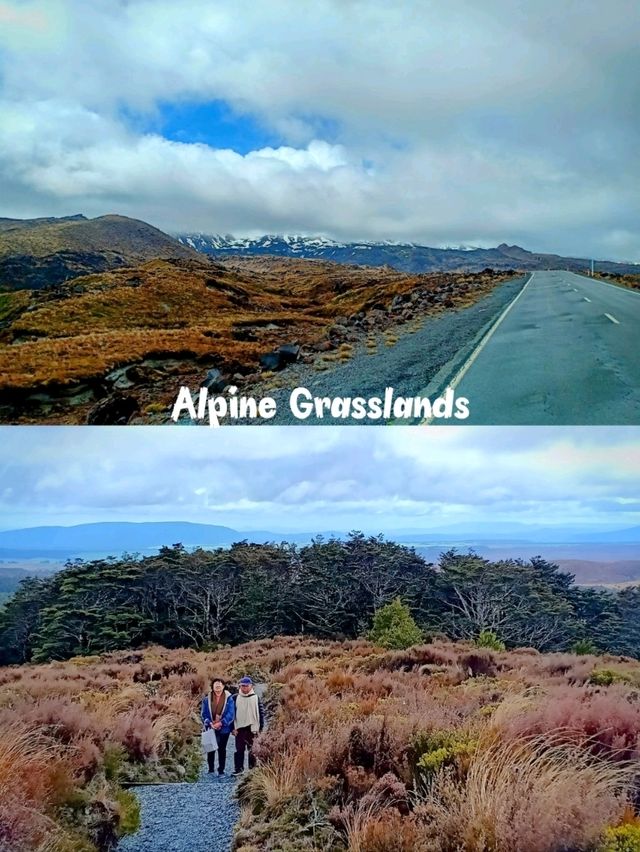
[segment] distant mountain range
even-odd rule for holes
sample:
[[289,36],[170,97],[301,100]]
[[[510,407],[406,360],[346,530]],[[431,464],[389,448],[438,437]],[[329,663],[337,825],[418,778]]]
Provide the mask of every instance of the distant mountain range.
[[[509,269],[526,270],[563,268],[583,272],[588,269],[591,260],[530,252],[516,245],[501,244],[494,249],[463,245],[437,248],[411,243],[384,241],[339,242],[324,237],[267,235],[254,239],[196,233],[182,233],[171,236],[145,222],[116,214],[105,215],[90,219],[80,214],[60,218],[44,217],[29,219],[0,218],[0,290],[35,289],[57,285],[80,276],[131,267],[155,259],[174,260],[194,259],[205,254],[219,259],[236,256],[269,256],[319,260],[373,267],[389,266],[402,272],[417,273],[440,271],[477,272],[489,268],[499,271]],[[600,272],[640,273],[640,265],[598,261],[597,267]]]
[[[90,553],[155,552],[162,546],[179,542],[188,547],[210,547],[225,546],[243,540],[258,543],[273,541],[308,542],[316,535],[345,537],[345,531],[295,532],[276,532],[265,530],[241,531],[225,526],[185,522],[100,522],[70,526],[46,526],[0,531],[0,558],[7,558],[8,552],[25,557],[28,553],[41,558],[69,557]],[[529,527],[519,524],[510,524],[495,528],[482,525],[476,529],[466,526],[447,527],[438,532],[404,531],[400,533],[388,532],[387,537],[402,543],[448,547],[458,544],[499,543],[504,547],[513,544],[570,543],[583,544],[640,544],[640,527],[601,531],[559,530],[543,527]]]
[[[495,248],[483,248],[464,246],[436,248],[416,244],[385,241],[375,242],[339,242],[323,237],[265,235],[254,239],[198,233],[182,233],[175,236],[184,246],[218,258],[242,255],[258,256],[263,255],[335,261],[340,263],[373,266],[389,265],[401,271],[415,273],[438,271],[460,271],[477,272],[489,267],[496,270],[515,269],[529,270],[544,269],[567,269],[584,273],[590,266],[590,259],[565,257],[553,254],[533,253],[515,245],[501,244]],[[597,260],[596,266],[599,271],[614,272],[625,274],[640,273],[640,264],[628,264]]]

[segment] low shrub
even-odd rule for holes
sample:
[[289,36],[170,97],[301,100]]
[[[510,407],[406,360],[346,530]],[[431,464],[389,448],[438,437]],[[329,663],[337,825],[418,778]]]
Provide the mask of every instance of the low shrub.
[[609,828],[605,831],[602,843],[597,852],[640,852],[640,826],[636,825],[628,824]]
[[370,640],[387,649],[403,650],[419,643],[422,639],[422,632],[412,617],[410,609],[399,597],[379,609],[374,613],[373,625],[368,635]]
[[627,674],[609,669],[601,669],[593,671],[589,679],[589,683],[596,686],[609,686],[615,683],[631,683],[631,677]]
[[597,649],[594,643],[588,639],[581,639],[576,641],[571,648],[571,652],[579,656],[596,655],[597,653]]
[[482,648],[486,648],[500,652],[506,649],[505,643],[501,640],[495,632],[488,630],[482,630],[479,634],[475,642],[476,646]]
[[454,767],[463,774],[477,745],[477,741],[473,739],[466,732],[444,731],[436,731],[421,739],[415,744],[422,752],[416,761],[415,766],[417,780],[421,787],[432,782],[436,775],[445,767]]

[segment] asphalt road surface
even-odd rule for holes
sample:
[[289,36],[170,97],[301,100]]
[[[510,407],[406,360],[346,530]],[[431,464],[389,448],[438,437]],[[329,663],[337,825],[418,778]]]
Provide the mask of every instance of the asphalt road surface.
[[458,397],[468,397],[470,416],[466,420],[435,421],[438,425],[499,424],[612,424],[640,424],[640,293],[565,271],[537,271],[451,380]]

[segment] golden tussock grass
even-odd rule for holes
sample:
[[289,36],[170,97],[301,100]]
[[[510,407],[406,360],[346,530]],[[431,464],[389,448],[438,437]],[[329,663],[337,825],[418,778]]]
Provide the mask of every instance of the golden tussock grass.
[[[21,389],[59,385],[100,378],[114,368],[152,358],[213,359],[229,371],[257,368],[259,355],[283,343],[295,341],[304,346],[320,339],[335,318],[366,311],[391,302],[395,295],[406,294],[418,287],[434,293],[452,282],[461,282],[453,301],[481,296],[507,276],[411,275],[388,269],[343,266],[319,262],[260,258],[227,260],[223,266],[201,259],[155,260],[133,267],[75,278],[64,285],[59,296],[23,291],[0,295],[0,316],[10,319],[0,338],[0,389]],[[346,357],[348,344],[339,350],[338,360]],[[386,345],[393,345],[393,337],[387,334]]]

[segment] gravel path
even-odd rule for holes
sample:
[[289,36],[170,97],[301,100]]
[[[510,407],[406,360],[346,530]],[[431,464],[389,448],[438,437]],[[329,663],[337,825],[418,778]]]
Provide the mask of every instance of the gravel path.
[[[196,782],[151,785],[132,788],[141,804],[141,828],[136,834],[123,838],[118,845],[118,852],[230,852],[234,827],[240,815],[240,809],[234,795],[237,780],[231,775],[234,766],[235,738],[231,736],[227,744],[226,775],[208,774],[206,757],[203,761],[200,776]],[[254,685],[256,693],[263,699],[267,684],[258,683]]]
[[[388,348],[380,335],[377,354],[370,355],[360,346],[348,362],[335,365],[325,372],[317,372],[312,365],[296,364],[281,374],[286,383],[286,388],[264,393],[277,401],[277,415],[269,421],[251,421],[259,425],[296,424],[329,425],[333,424],[374,425],[385,421],[336,420],[327,415],[322,419],[311,417],[303,420],[295,418],[289,407],[289,396],[292,389],[299,386],[307,388],[314,396],[370,397],[383,395],[385,387],[393,387],[396,395],[437,397],[445,388],[447,379],[473,348],[488,326],[521,289],[527,277],[522,277],[501,285],[470,307],[444,312],[436,316],[425,318],[422,328],[413,334],[403,333],[403,327],[394,329],[400,338],[394,346]],[[226,424],[243,422],[226,420]]]
[[233,796],[236,784],[231,775],[220,777],[206,773],[206,763],[200,778],[196,783],[166,784],[133,788],[141,804],[141,829],[134,835],[124,838],[118,845],[119,852],[228,852],[231,847],[234,826],[239,816],[239,806]]

